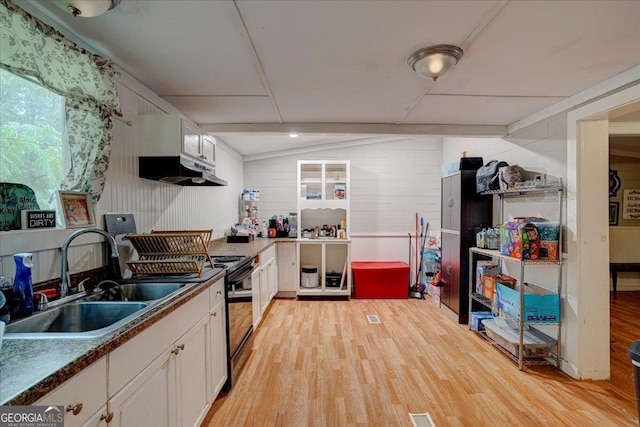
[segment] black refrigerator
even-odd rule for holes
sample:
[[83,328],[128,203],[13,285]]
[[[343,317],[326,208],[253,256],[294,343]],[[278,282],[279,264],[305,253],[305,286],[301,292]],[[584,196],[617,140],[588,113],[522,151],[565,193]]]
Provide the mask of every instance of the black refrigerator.
[[469,285],[468,280],[469,268],[476,268],[469,265],[469,248],[475,246],[476,242],[475,231],[479,228],[492,226],[492,196],[481,196],[476,193],[476,173],[477,167],[470,169],[462,170],[442,178],[441,241],[442,258],[441,289],[441,302],[458,316],[458,323],[468,323],[468,295]]

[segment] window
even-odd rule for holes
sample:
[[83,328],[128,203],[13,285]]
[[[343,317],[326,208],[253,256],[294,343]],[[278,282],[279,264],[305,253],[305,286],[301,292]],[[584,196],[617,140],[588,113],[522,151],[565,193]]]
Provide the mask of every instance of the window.
[[66,145],[65,124],[65,98],[52,92],[38,84],[0,68],[0,182],[22,183],[34,190],[40,209],[57,209],[57,192],[60,188],[64,177],[63,156]]

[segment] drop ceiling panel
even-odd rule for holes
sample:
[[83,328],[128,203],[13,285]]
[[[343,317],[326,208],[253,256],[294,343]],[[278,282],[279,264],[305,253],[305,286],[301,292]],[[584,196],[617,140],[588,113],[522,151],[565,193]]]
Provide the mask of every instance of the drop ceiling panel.
[[428,86],[427,82],[416,75],[406,63],[407,57],[417,49],[436,43],[462,43],[478,21],[495,3],[491,2],[402,2],[380,1],[358,2],[284,2],[240,2],[239,7],[284,120],[288,122],[311,121],[356,121],[394,123]]
[[194,97],[188,96],[174,97],[165,95],[164,99],[197,123],[235,123],[239,122],[254,123],[278,122],[278,118],[275,110],[268,96],[217,96],[213,97],[203,96]]
[[265,90],[253,63],[250,47],[242,31],[242,27],[232,1],[195,1],[191,0],[169,1],[125,0],[112,10],[98,18],[83,19],[74,17],[45,2],[41,3],[93,47],[112,59],[126,71],[159,95],[266,95]]
[[570,96],[637,65],[640,58],[640,1],[517,1],[508,3],[491,23],[467,49],[452,73],[437,83],[437,92],[462,94],[540,96]]
[[456,124],[469,124],[490,123],[507,125],[526,115],[543,109],[560,101],[562,98],[528,98],[465,96],[448,96],[430,95],[423,98],[419,103],[404,120],[405,124],[425,123]]

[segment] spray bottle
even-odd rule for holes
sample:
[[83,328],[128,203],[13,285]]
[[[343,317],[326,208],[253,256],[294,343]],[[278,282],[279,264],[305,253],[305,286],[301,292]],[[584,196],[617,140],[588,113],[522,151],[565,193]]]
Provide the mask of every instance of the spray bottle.
[[16,270],[13,287],[12,305],[16,311],[16,317],[23,317],[31,315],[33,312],[33,294],[31,270],[33,266],[32,257],[32,253],[18,253],[14,255],[14,260],[16,264]]

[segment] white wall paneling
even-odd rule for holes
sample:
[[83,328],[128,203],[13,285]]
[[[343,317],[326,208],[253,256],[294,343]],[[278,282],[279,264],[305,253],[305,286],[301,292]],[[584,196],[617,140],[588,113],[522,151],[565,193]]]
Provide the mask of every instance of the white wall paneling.
[[[260,218],[265,220],[274,215],[285,215],[296,210],[296,160],[351,160],[351,224],[347,224],[351,234],[361,236],[372,236],[380,241],[367,238],[366,249],[359,250],[360,242],[355,238],[352,255],[353,260],[368,259],[407,260],[406,233],[415,231],[415,214],[417,213],[430,223],[431,229],[440,230],[440,186],[442,154],[442,139],[425,137],[394,140],[377,143],[322,150],[244,162],[244,180],[246,188],[260,190]],[[405,241],[404,250],[402,243],[389,245],[388,236],[403,236]]]

